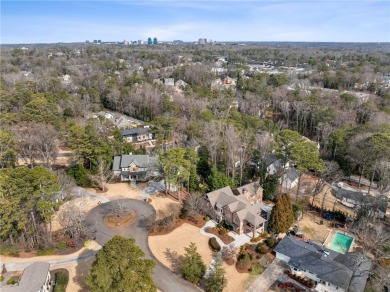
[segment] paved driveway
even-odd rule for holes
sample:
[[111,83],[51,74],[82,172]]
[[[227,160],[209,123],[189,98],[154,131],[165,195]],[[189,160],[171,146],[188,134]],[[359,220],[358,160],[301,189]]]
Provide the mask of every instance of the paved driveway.
[[137,244],[145,253],[145,257],[154,260],[157,264],[156,269],[155,267],[153,277],[156,284],[159,289],[164,292],[170,292],[168,291],[177,292],[198,291],[198,289],[193,285],[179,277],[166,267],[159,262],[153,255],[150,250],[148,244],[148,231],[141,227],[139,223],[141,219],[145,219],[145,217],[151,217],[155,216],[155,209],[149,204],[139,200],[127,199],[123,199],[137,214],[137,222],[122,230],[116,230],[108,227],[103,224],[103,218],[106,213],[114,201],[111,201],[97,206],[88,213],[87,220],[94,223],[97,231],[96,234],[96,241],[102,246],[115,235],[120,235],[124,237],[131,237],[135,239]]
[[249,292],[266,292],[272,285],[283,273],[286,267],[287,267],[285,263],[280,260],[275,258],[274,260],[267,268],[255,281],[247,290]]

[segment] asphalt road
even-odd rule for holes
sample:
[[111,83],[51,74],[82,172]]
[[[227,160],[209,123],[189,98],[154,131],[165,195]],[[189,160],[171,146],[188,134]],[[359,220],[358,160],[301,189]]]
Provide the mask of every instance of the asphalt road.
[[90,211],[87,216],[87,221],[95,223],[96,233],[96,241],[102,246],[115,235],[120,235],[127,238],[131,237],[134,238],[137,244],[145,253],[145,257],[154,260],[157,264],[153,277],[156,284],[159,289],[164,292],[176,292],[199,291],[199,289],[193,285],[179,277],[166,267],[159,262],[153,255],[150,250],[148,244],[148,231],[140,225],[140,221],[145,218],[155,216],[155,209],[149,204],[140,200],[128,199],[120,199],[131,207],[137,214],[137,220],[130,226],[121,230],[113,229],[104,225],[103,220],[104,215],[109,211],[115,201],[112,201],[105,203],[99,205]]

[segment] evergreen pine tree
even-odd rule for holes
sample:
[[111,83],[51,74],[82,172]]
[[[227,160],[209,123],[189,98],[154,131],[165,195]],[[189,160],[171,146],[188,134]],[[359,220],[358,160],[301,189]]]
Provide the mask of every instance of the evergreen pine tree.
[[186,253],[185,254],[182,263],[182,272],[184,279],[185,279],[192,283],[198,283],[205,273],[206,269],[206,267],[202,259],[200,254],[198,252],[195,243],[191,242],[189,247],[185,248]]
[[96,258],[92,265],[92,268],[86,280],[89,285],[90,291],[97,291],[101,292],[106,291],[156,291],[157,289],[152,277],[153,269],[157,264],[151,260],[142,258],[145,254],[136,244],[134,239],[115,236],[105,244],[103,248],[97,253]]
[[205,285],[205,290],[208,292],[222,292],[224,288],[225,288],[227,284],[227,280],[225,277],[225,270],[222,265],[222,261],[221,257],[217,255],[216,257],[215,255],[211,268],[211,270],[206,280]]
[[287,194],[283,194],[278,197],[275,207],[273,208],[269,224],[269,229],[271,232],[278,233],[282,232],[283,233],[287,231],[294,222],[294,215],[290,198]]

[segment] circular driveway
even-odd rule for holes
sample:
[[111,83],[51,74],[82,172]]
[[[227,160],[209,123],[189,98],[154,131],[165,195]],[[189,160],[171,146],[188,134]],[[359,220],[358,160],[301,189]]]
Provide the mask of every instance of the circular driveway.
[[179,277],[166,267],[159,262],[153,255],[150,250],[148,244],[148,231],[140,223],[148,218],[153,218],[155,215],[155,210],[151,205],[143,201],[131,199],[120,199],[121,202],[136,212],[137,218],[135,222],[126,228],[120,229],[114,229],[106,226],[103,222],[104,215],[111,209],[115,201],[111,201],[99,205],[87,213],[87,221],[95,225],[96,233],[96,241],[102,246],[114,236],[118,235],[129,238],[129,237],[134,238],[137,244],[145,253],[145,257],[154,260],[157,264],[153,276],[155,282],[157,286],[161,291],[166,292],[170,291],[175,292],[199,291],[199,289],[193,285]]

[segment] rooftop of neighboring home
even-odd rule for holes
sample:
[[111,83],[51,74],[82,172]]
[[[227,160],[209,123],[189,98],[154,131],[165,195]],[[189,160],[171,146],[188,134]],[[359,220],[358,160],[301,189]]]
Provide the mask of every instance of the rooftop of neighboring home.
[[276,161],[280,159],[274,154],[272,153],[267,155],[266,154],[265,161],[267,166],[268,166],[275,162]]
[[112,170],[114,171],[118,171],[122,169],[123,168],[127,168],[132,162],[136,165],[141,168],[146,168],[150,166],[157,161],[155,157],[151,157],[148,155],[140,155],[124,154],[126,155],[116,156],[114,158],[113,166]]
[[245,220],[253,225],[257,226],[260,224],[265,222],[266,220],[261,217],[262,201],[262,190],[261,186],[257,183],[252,183],[239,187],[233,190],[228,186],[214,191],[206,194],[206,195],[210,202],[213,207],[216,206],[219,208],[228,207],[231,213],[236,213],[240,220]]
[[287,178],[291,181],[294,181],[298,179],[299,175],[298,171],[295,168],[291,168],[287,170],[286,174],[285,174]]
[[388,199],[386,196],[382,195],[376,196],[372,196],[362,192],[356,190],[341,188],[343,187],[333,187],[332,189],[332,193],[336,198],[341,199],[346,199],[354,202],[359,205],[370,205],[374,207],[376,207],[383,212],[386,212],[388,204]]
[[121,133],[124,137],[129,136],[142,134],[149,133],[151,131],[150,128],[132,128],[134,129],[126,130],[121,130]]
[[314,274],[320,279],[341,288],[345,290],[354,291],[358,292],[363,291],[372,265],[371,261],[360,253],[354,252],[343,254],[334,251],[312,242],[305,242],[295,239],[290,236],[286,236],[279,242],[274,251],[290,258],[288,265],[302,271],[308,271]]
[[42,286],[45,284],[50,266],[50,263],[40,262],[36,262],[25,268],[21,277],[18,285],[13,286],[9,287],[2,287],[1,290],[3,292],[16,292],[37,291],[41,291]]

